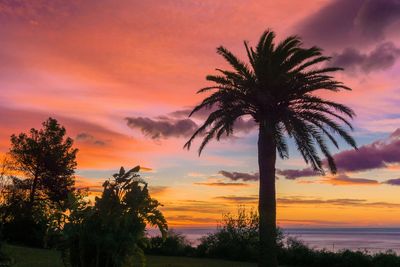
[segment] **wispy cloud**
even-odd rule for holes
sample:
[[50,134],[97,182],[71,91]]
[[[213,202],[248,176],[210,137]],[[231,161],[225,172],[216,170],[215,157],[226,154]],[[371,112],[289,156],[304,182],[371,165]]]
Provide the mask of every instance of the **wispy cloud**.
[[213,199],[215,199],[238,203],[253,203],[253,204],[258,202],[258,196],[240,196],[231,195],[227,196],[218,196]]
[[160,196],[159,195],[167,193],[169,188],[171,187],[165,186],[160,186],[150,185],[149,188],[150,193],[156,195]]
[[390,42],[386,42],[376,46],[375,49],[368,53],[363,53],[358,50],[354,48],[348,48],[344,50],[340,53],[333,54],[333,59],[329,65],[335,67],[339,66],[345,68],[348,74],[352,74],[352,71],[361,71],[365,73],[368,73],[372,71],[383,70],[387,69],[393,66],[398,58],[400,57],[400,49],[394,43]]
[[259,179],[259,174],[257,173],[253,173],[235,172],[231,172],[222,170],[218,172],[220,174],[226,178],[227,178],[234,181],[242,180],[243,181],[258,181]]
[[295,169],[291,169],[283,170],[277,169],[277,174],[280,175],[284,176],[287,179],[293,180],[301,177],[305,177],[316,176],[320,174],[310,168],[306,168],[304,169],[298,169],[300,170]]
[[[388,137],[384,139],[376,141],[370,144],[364,145],[358,148],[358,150],[346,150],[338,153],[333,156],[338,168],[339,172],[356,172],[382,168],[386,168],[390,164],[400,163],[400,129],[397,129]],[[304,168],[306,169],[294,170],[278,170],[277,173],[284,176],[288,179],[295,179],[303,177],[317,176],[321,175],[310,168]]]
[[[159,116],[154,118],[144,117],[129,117],[125,118],[129,127],[133,129],[139,130],[146,136],[148,136],[153,139],[165,139],[173,137],[177,138],[182,137],[186,138],[191,136],[197,129],[202,122],[207,118],[209,114],[215,110],[215,108],[207,109],[206,108],[195,113],[192,117],[188,117],[191,111],[190,109],[177,110],[166,115]],[[248,133],[256,128],[256,123],[250,119],[238,118],[234,124],[235,133]]]
[[198,127],[197,124],[190,119],[172,119],[168,117],[160,117],[156,119],[153,119],[145,117],[126,117],[127,124],[130,128],[135,129],[139,129],[144,134],[154,139],[166,138],[175,137],[190,137]]
[[90,134],[85,132],[81,132],[76,135],[75,140],[82,142],[86,142],[91,143],[95,145],[103,146],[107,144],[110,141],[98,139],[94,137],[94,136]]
[[220,216],[225,210],[226,213],[226,210],[230,207],[227,205],[222,203],[218,203],[211,201],[186,200],[182,200],[180,201],[176,201],[172,202],[164,203],[165,205],[161,208],[163,211],[176,212],[183,212],[202,213],[215,214]]
[[277,199],[278,205],[282,206],[293,205],[315,205],[330,206],[353,207],[361,207],[382,208],[400,208],[400,203],[382,202],[371,202],[365,199],[328,199],[300,197],[281,197]]
[[324,183],[338,186],[341,185],[347,185],[352,186],[350,185],[355,185],[360,186],[358,185],[375,186],[380,185],[380,183],[376,180],[364,178],[356,178],[350,177],[345,174],[340,174],[338,175],[325,178],[324,178],[319,182]]
[[383,0],[379,1],[369,0],[336,0],[331,1],[317,12],[304,20],[298,28],[301,35],[308,41],[319,44],[325,47],[337,47],[341,48],[344,44],[355,46],[366,45],[384,40],[388,34],[388,28],[392,25],[400,20],[400,3],[396,0]]
[[219,181],[217,182],[196,182],[193,184],[198,185],[204,186],[219,187],[248,187],[249,185],[250,184],[243,183],[227,182]]
[[400,178],[396,178],[394,179],[390,179],[383,182],[385,184],[396,186],[400,186]]

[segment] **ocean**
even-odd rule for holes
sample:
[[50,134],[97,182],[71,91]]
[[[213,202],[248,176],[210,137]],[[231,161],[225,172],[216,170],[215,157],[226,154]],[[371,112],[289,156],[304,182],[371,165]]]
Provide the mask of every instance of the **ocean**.
[[[310,247],[318,249],[326,249],[330,251],[336,251],[344,249],[357,250],[366,250],[372,253],[381,252],[392,250],[399,254],[400,254],[400,228],[287,228],[283,230],[284,234],[291,237],[295,237],[303,241]],[[194,245],[199,244],[199,238],[200,238],[208,233],[213,233],[217,229],[211,228],[177,228],[173,231],[185,235],[190,242]]]

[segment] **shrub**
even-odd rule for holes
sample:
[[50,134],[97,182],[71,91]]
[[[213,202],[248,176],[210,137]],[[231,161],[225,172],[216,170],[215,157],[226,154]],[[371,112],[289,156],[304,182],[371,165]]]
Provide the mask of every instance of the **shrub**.
[[400,266],[400,257],[392,252],[380,253],[372,255],[365,251],[357,251],[343,250],[336,253],[324,250],[317,250],[307,247],[303,242],[293,238],[288,238],[285,246],[280,249],[279,254],[279,263],[284,265],[308,267],[396,267]]
[[400,266],[400,257],[396,255],[393,251],[388,251],[385,253],[379,253],[374,256],[372,260],[373,266],[376,267],[389,267]]
[[101,197],[97,197],[93,207],[85,207],[81,205],[77,205],[70,217],[70,222],[64,227],[65,242],[63,254],[65,263],[75,267],[115,267],[132,266],[134,262],[139,262],[144,263],[144,255],[139,245],[144,241],[146,224],[157,226],[164,236],[167,229],[166,221],[158,208],[160,206],[159,202],[151,198],[148,191],[147,184],[141,179],[137,173],[141,168],[138,166],[126,172],[122,166],[119,173],[113,175],[113,179],[107,180],[103,185],[103,192]]
[[[218,228],[216,233],[205,236],[201,238],[200,243],[197,249],[197,255],[205,257],[220,258],[232,260],[247,261],[254,261],[258,259],[259,249],[258,215],[254,210],[246,211],[244,207],[240,207],[236,215],[229,214],[225,214],[221,224]],[[283,237],[281,232],[279,230],[278,235],[277,245],[282,247],[282,241]]]
[[184,235],[177,233],[173,231],[169,231],[166,237],[164,238],[161,236],[157,236],[149,238],[148,243],[144,250],[146,254],[162,255],[167,256],[194,256],[196,250],[186,238]]

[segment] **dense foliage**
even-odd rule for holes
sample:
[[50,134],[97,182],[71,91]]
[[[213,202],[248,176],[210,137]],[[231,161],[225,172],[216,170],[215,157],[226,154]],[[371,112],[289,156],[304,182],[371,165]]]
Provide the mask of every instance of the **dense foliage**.
[[279,250],[279,262],[283,265],[307,267],[396,267],[400,266],[400,257],[393,252],[380,253],[372,255],[364,251],[357,251],[343,250],[335,253],[325,250],[316,250],[308,247],[300,241],[292,238],[289,238],[286,243],[285,247]]
[[258,231],[258,218],[257,213],[253,211],[247,212],[243,207],[238,210],[237,216],[233,216],[232,214],[227,214],[223,216],[223,220],[216,233],[210,234],[201,238],[201,242],[197,248],[199,256],[202,256],[216,258],[221,258],[233,260],[257,260],[259,242]]
[[70,222],[65,225],[64,232],[65,237],[64,252],[64,260],[67,266],[82,267],[116,267],[131,266],[135,262],[140,262],[144,263],[144,257],[141,247],[143,242],[145,242],[145,228],[147,224],[151,226],[157,226],[164,237],[167,230],[166,220],[158,209],[160,203],[156,200],[150,197],[148,189],[147,183],[142,180],[138,174],[140,167],[138,166],[126,172],[122,166],[119,173],[114,174],[112,179],[107,180],[103,185],[103,191],[101,197],[96,197],[94,206],[84,206],[78,205],[70,217]]
[[145,254],[150,254],[168,256],[196,256],[196,248],[194,248],[184,235],[175,232],[171,230],[169,230],[166,237],[156,236],[148,238],[148,242],[144,249]]
[[79,192],[74,189],[74,174],[76,166],[76,157],[77,149],[73,148],[73,140],[66,136],[66,130],[54,119],[50,118],[42,124],[43,128],[38,130],[33,128],[29,132],[11,136],[11,147],[2,164],[1,183],[0,221],[3,231],[4,238],[10,242],[33,246],[52,246],[59,235],[72,199],[78,196]]

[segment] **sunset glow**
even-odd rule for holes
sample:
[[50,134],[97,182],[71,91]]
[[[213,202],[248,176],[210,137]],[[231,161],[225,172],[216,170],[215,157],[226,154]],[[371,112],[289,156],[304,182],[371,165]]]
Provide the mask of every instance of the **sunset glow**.
[[319,45],[332,59],[332,64],[345,68],[337,77],[353,90],[325,96],[350,106],[356,113],[354,135],[360,150],[356,151],[341,143],[341,150],[334,150],[339,171],[337,175],[316,176],[290,142],[290,159],[277,161],[278,224],[287,227],[301,227],[400,226],[400,26],[400,16],[395,14],[391,5],[399,5],[397,0],[372,1],[354,0],[278,0],[274,1],[250,0],[227,1],[221,0],[193,0],[137,1],[127,0],[71,1],[53,0],[23,1],[0,1],[0,94],[0,154],[9,150],[11,133],[27,132],[31,127],[38,128],[49,117],[56,118],[67,130],[67,134],[74,139],[78,151],[77,187],[88,187],[96,195],[103,181],[123,166],[129,168],[140,164],[142,176],[148,181],[151,194],[164,205],[162,209],[171,227],[214,227],[224,213],[233,212],[241,205],[254,209],[258,202],[257,130],[249,123],[238,129],[234,137],[211,143],[199,157],[197,152],[198,140],[189,152],[182,148],[195,129],[206,117],[199,114],[189,120],[187,112],[202,99],[195,91],[208,85],[204,77],[227,65],[216,52],[216,47],[222,44],[245,60],[244,39],[253,45],[261,33],[268,28],[275,30],[278,40],[293,34],[301,36],[306,46]]

